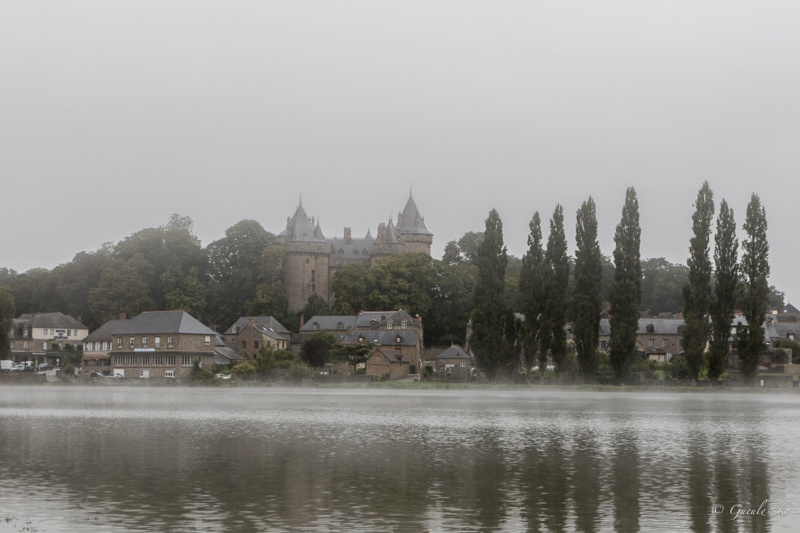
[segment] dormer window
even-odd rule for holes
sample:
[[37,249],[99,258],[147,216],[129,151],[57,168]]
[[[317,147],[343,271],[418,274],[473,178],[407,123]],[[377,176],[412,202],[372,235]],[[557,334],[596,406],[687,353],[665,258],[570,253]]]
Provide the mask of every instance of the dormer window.
[[337,330],[343,330],[344,328],[344,324],[342,322],[338,322],[337,325]]
[[358,339],[359,343],[363,343],[365,339],[363,335],[359,335]]
[[393,321],[391,320],[390,319],[387,323],[387,328],[388,330],[392,330],[393,328]]
[[371,320],[370,323],[370,328],[374,330],[378,329],[379,328],[379,324],[378,321],[374,320]]
[[653,334],[654,332],[654,326],[653,324],[649,324],[646,326],[646,330],[648,334]]
[[316,322],[315,321],[312,325],[312,330],[319,330],[319,324]]
[[401,323],[401,327],[402,329],[406,329],[407,327],[407,321],[405,320],[404,319]]
[[795,339],[795,333],[793,332],[789,332],[788,337],[790,340],[794,341]]
[[402,338],[400,335],[397,335],[396,338],[396,343],[401,343],[403,339]]

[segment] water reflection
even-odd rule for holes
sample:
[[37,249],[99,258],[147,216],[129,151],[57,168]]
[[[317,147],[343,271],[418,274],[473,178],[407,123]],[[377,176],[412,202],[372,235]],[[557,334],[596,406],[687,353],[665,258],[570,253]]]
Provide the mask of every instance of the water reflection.
[[[18,388],[0,391],[0,494],[7,517],[29,517],[35,527],[48,531],[235,530],[582,531],[692,530],[697,531],[794,531],[797,525],[792,516],[748,516],[733,520],[728,512],[734,505],[755,506],[776,494],[789,500],[800,483],[792,457],[778,451],[778,444],[797,439],[800,402],[747,397],[753,408],[753,417],[738,416],[740,397],[718,397],[702,402],[680,396],[490,392],[312,391],[140,390],[41,390]],[[764,414],[777,412],[784,424],[759,424]],[[20,522],[0,522],[0,530],[19,531]],[[713,514],[714,505],[724,505],[725,514]]]

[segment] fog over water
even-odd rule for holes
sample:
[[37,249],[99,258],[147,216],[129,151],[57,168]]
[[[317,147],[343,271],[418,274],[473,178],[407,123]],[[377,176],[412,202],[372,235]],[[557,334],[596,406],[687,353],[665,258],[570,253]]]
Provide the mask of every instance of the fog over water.
[[[4,503],[0,531],[17,531],[27,523],[43,531],[85,531],[376,530],[442,531],[517,530],[605,531],[609,530],[796,531],[799,522],[786,501],[797,499],[800,465],[792,446],[800,437],[800,398],[793,395],[594,393],[501,390],[431,391],[364,389],[206,389],[123,387],[3,387],[0,392],[0,499]],[[735,510],[757,508],[768,499],[768,516],[735,518]]]

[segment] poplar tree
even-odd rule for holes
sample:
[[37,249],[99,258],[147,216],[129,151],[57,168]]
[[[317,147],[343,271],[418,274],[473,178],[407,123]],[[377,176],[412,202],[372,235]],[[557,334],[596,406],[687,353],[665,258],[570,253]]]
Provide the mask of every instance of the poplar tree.
[[738,347],[740,370],[746,382],[752,382],[756,374],[761,355],[764,348],[764,332],[762,328],[768,308],[769,285],[767,281],[770,271],[768,260],[769,246],[767,239],[767,223],[765,210],[756,194],[752,194],[750,202],[747,207],[744,229],[748,237],[742,242],[743,252],[741,270],[743,288],[742,293],[741,306],[747,325],[738,329]]
[[[540,315],[542,311],[543,293],[543,281],[544,255],[542,243],[542,233],[539,213],[535,212],[529,225],[530,231],[528,238],[528,250],[523,258],[519,284],[520,292],[520,310],[526,318],[522,326],[522,339],[525,369],[529,370],[533,366],[539,352],[540,330]],[[544,368],[545,361],[541,361],[540,368]]]
[[713,194],[707,181],[705,182],[698,193],[693,216],[693,236],[690,241],[690,256],[688,260],[689,278],[683,287],[684,311],[683,346],[690,380],[695,384],[703,365],[705,348],[709,337],[710,328],[707,318],[711,297],[711,262],[709,257],[711,225],[713,220],[714,211]]
[[636,338],[640,314],[641,290],[641,270],[640,251],[641,231],[639,221],[638,201],[634,187],[627,188],[620,224],[616,226],[615,238],[614,263],[615,267],[614,278],[609,290],[611,336],[610,341],[610,361],[616,378],[622,381],[627,375],[631,364],[636,360]]
[[15,307],[13,295],[11,289],[4,285],[0,285],[0,359],[8,359],[11,352],[11,336],[13,329],[13,321],[15,317]]
[[585,379],[591,379],[597,373],[597,351],[599,340],[599,326],[602,308],[601,286],[602,274],[602,257],[597,237],[598,226],[596,215],[596,205],[590,196],[577,212],[576,229],[575,286],[573,301],[573,332],[577,354],[579,369]]
[[[561,373],[566,354],[566,299],[570,265],[567,253],[567,245],[563,221],[563,210],[561,205],[557,205],[550,221],[550,232],[545,253],[545,297],[542,318],[542,339],[549,344],[548,348],[557,371]],[[547,352],[543,343],[542,352]]]
[[508,260],[506,248],[503,243],[502,222],[496,210],[492,209],[485,223],[486,227],[484,237],[477,250],[478,275],[473,294],[472,332],[470,342],[478,367],[484,371],[489,379],[493,380],[500,369],[508,363],[505,351],[504,340],[505,320],[507,316],[504,295],[504,285],[505,271]]
[[738,240],[736,236],[736,228],[733,211],[723,198],[721,204],[716,226],[714,259],[715,265],[715,275],[716,283],[714,292],[715,300],[710,304],[711,324],[711,338],[708,365],[708,377],[712,380],[718,380],[725,370],[725,360],[729,352],[729,340],[731,325],[733,320],[737,288],[739,280],[738,262]]

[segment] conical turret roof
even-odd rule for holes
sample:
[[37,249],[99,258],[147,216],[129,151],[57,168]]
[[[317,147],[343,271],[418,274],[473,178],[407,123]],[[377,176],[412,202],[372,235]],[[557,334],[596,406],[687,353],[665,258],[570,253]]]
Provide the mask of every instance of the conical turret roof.
[[[294,215],[290,220],[288,226],[288,236],[290,241],[297,242],[313,242],[324,241],[324,237],[321,239],[316,236],[316,231],[311,220],[306,213],[301,203],[298,207]],[[321,229],[318,231],[321,233]]]
[[432,233],[428,231],[425,225],[424,220],[415,203],[411,194],[403,211],[399,214],[397,228],[401,234],[411,233],[416,234],[432,235]]

